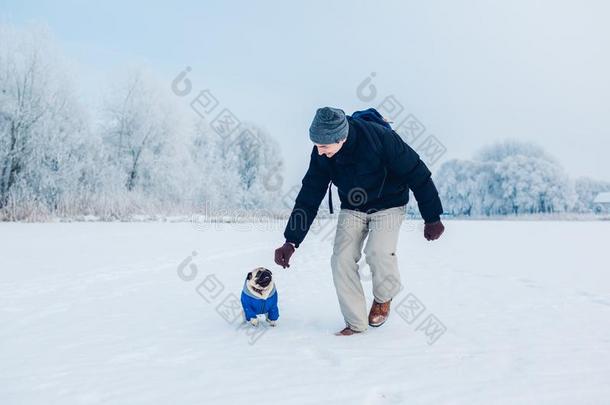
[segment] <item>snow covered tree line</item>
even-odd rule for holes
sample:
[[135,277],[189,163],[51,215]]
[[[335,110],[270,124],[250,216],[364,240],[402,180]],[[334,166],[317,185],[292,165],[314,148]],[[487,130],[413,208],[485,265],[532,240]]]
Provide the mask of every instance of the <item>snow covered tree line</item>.
[[281,189],[268,186],[268,178],[273,171],[282,172],[283,164],[276,141],[264,130],[251,123],[243,123],[233,137],[219,137],[204,120],[182,110],[170,91],[169,86],[143,71],[132,72],[113,86],[99,107],[89,109],[77,94],[69,68],[48,31],[35,27],[23,28],[0,23],[0,220],[38,219],[54,216],[77,216],[90,215],[108,219],[129,217],[139,214],[173,214],[190,212],[195,209],[272,208],[280,199]]
[[[132,72],[112,86],[100,106],[92,107],[84,103],[76,92],[69,65],[47,31],[37,27],[17,27],[0,23],[0,220],[43,219],[51,216],[70,217],[91,215],[105,219],[125,219],[139,214],[168,215],[221,209],[270,210],[279,209],[282,191],[269,178],[282,172],[283,164],[277,143],[262,129],[251,123],[243,123],[233,137],[218,136],[207,122],[189,110],[182,110],[168,83],[159,82],[153,75],[140,71]],[[586,178],[571,180],[556,160],[534,145],[510,141],[486,147],[471,160],[452,160],[445,163],[434,175],[446,212],[455,215],[497,215],[566,212],[591,212],[593,200],[599,191],[610,191],[610,183]]]
[[445,212],[456,216],[480,216],[572,212],[592,212],[593,206],[592,201],[600,191],[610,191],[610,182],[597,181],[587,178],[570,179],[558,161],[544,152],[542,148],[533,144],[514,141],[504,141],[484,148],[471,160],[451,160],[443,163],[435,177]]

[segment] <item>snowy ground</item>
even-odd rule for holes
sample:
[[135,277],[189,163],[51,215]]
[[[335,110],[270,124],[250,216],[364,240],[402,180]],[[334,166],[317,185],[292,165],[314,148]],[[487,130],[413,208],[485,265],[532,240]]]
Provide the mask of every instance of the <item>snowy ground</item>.
[[[273,250],[281,241],[282,225],[214,225],[204,229],[185,223],[110,223],[0,224],[0,404],[157,404],[268,403],[436,403],[483,404],[495,403],[606,404],[610,402],[610,284],[608,249],[610,222],[558,222],[448,221],[445,237],[433,244],[424,240],[419,223],[404,223],[398,255],[405,289],[399,294],[387,325],[347,339],[331,335],[342,326],[329,266],[331,243],[323,237],[332,225],[316,234],[311,233],[295,255],[290,270],[281,270],[271,262]],[[279,293],[281,317],[278,327],[254,336],[225,320],[216,306],[239,295],[246,272],[257,265],[273,269]],[[411,305],[415,296],[426,309],[414,320],[417,306],[398,305],[407,296]],[[366,269],[362,270],[366,290],[371,290]],[[198,254],[188,263],[192,251]]]

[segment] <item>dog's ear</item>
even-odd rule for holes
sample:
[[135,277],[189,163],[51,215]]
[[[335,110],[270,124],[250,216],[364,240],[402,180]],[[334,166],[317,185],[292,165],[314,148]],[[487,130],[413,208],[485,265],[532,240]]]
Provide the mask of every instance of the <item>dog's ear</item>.
[[252,276],[252,272],[249,272],[247,276],[247,280],[251,280]]

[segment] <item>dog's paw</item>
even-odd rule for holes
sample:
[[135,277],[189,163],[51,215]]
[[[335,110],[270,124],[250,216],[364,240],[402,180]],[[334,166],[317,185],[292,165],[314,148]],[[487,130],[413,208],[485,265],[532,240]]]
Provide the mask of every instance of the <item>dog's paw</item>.
[[258,325],[258,318],[253,318],[249,320],[249,322],[252,326],[257,327]]
[[266,320],[271,327],[275,327],[276,325],[276,320],[271,320],[268,318],[266,318]]

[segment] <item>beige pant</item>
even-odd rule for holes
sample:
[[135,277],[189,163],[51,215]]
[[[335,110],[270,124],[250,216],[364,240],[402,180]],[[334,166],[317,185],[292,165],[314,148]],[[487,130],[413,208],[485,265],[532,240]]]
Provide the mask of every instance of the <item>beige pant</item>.
[[368,311],[358,269],[364,240],[368,237],[364,250],[365,259],[369,266],[372,274],[373,294],[376,301],[380,303],[386,302],[393,298],[401,289],[400,278],[397,262],[396,250],[400,226],[405,217],[406,206],[400,206],[368,214],[352,210],[344,209],[340,210],[331,261],[333,279],[342,313],[347,326],[357,331],[367,330],[368,324]]

